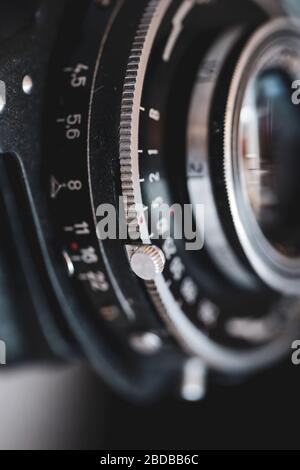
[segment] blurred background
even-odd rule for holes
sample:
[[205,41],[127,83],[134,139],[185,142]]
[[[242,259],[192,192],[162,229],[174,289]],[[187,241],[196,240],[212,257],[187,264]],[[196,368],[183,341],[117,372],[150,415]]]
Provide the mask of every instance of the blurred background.
[[164,397],[160,402],[142,406],[124,401],[110,392],[100,379],[83,366],[70,366],[57,369],[49,368],[16,370],[9,373],[2,367],[0,377],[0,449],[31,449],[160,450],[272,449],[300,449],[298,426],[300,419],[300,367],[284,364],[274,371],[268,372],[252,380],[234,387],[214,386],[204,401],[196,404],[186,403],[173,395]]

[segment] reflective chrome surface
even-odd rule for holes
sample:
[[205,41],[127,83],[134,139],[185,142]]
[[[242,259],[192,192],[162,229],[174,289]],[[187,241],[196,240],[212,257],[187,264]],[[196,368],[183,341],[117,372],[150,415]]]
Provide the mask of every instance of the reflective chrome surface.
[[298,108],[292,103],[292,83],[300,73],[300,48],[299,25],[288,19],[277,19],[262,28],[254,35],[240,58],[232,84],[228,100],[225,135],[225,173],[230,205],[234,223],[239,239],[245,253],[254,269],[263,280],[273,288],[288,294],[298,294],[300,285],[300,261],[298,257],[299,223],[297,204],[299,164],[297,156],[299,143],[298,130],[300,119]]

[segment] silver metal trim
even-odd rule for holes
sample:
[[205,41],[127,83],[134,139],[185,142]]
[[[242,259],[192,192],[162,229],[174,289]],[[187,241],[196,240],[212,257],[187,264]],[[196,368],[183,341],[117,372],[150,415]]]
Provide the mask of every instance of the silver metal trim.
[[[298,295],[300,291],[300,271],[294,268],[289,270],[284,266],[283,259],[279,260],[279,253],[276,257],[275,249],[271,250],[263,236],[259,237],[260,233],[260,228],[255,229],[254,216],[253,221],[250,225],[250,216],[248,218],[249,224],[245,224],[245,219],[240,209],[243,200],[242,187],[238,174],[238,158],[234,149],[235,137],[236,119],[239,100],[241,92],[241,85],[250,60],[268,38],[271,38],[274,33],[287,32],[297,32],[299,35],[299,46],[300,44],[300,24],[293,21],[287,18],[279,18],[269,22],[257,31],[252,37],[248,43],[241,56],[236,68],[229,93],[226,112],[225,132],[224,143],[224,164],[225,178],[230,208],[237,235],[245,253],[255,272],[269,285],[274,289],[289,295]],[[247,230],[251,224],[251,229]],[[260,244],[258,240],[262,240]]]
[[[237,284],[253,289],[257,283],[254,277],[241,263],[231,246],[224,232],[218,213],[212,187],[209,157],[209,133],[211,105],[219,75],[231,49],[236,43],[241,34],[241,29],[237,28],[229,31],[217,40],[200,65],[200,72],[206,62],[215,64],[212,74],[204,80],[200,80],[195,86],[193,93],[188,121],[187,152],[187,180],[190,199],[194,208],[199,204],[205,204],[205,247],[211,257],[224,274],[230,278]],[[193,169],[199,169],[200,174]]]

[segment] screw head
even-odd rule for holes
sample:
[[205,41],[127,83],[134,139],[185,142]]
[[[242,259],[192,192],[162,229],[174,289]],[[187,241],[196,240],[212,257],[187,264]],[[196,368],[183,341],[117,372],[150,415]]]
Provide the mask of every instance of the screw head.
[[131,268],[136,275],[140,278],[146,281],[154,280],[156,276],[162,273],[164,269],[166,260],[163,252],[157,247],[153,245],[143,245],[134,250],[131,256],[130,261]]

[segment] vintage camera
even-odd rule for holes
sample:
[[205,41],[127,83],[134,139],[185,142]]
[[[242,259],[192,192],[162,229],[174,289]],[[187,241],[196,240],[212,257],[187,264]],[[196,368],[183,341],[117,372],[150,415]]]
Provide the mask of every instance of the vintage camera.
[[69,361],[85,359],[114,387],[130,397],[141,399],[154,396],[167,387],[177,388],[186,400],[199,400],[204,394],[208,373],[211,380],[238,381],[274,363],[287,355],[300,332],[300,218],[299,214],[300,138],[299,126],[300,30],[295,2],[249,0],[1,0],[0,106],[1,184],[0,340],[6,345],[7,365],[37,361]]

